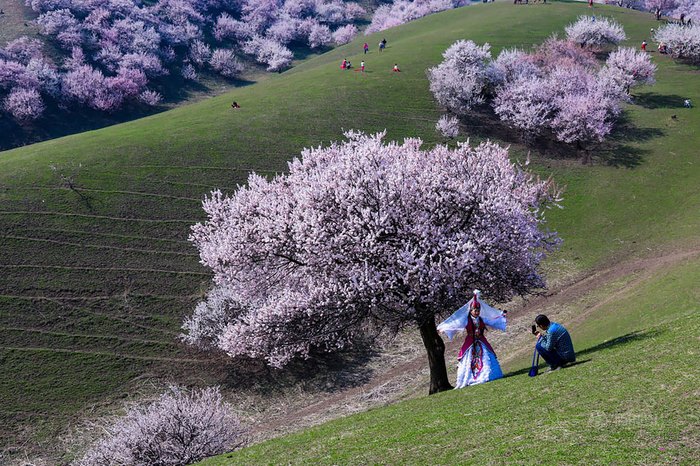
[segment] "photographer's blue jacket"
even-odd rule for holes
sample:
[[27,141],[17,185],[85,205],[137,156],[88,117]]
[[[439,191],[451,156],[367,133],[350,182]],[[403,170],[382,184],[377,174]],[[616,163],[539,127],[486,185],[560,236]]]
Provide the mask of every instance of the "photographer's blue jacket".
[[564,361],[571,362],[575,361],[575,352],[571,338],[568,332],[560,323],[552,322],[546,332],[542,336],[539,343],[542,348],[549,351],[555,351]]

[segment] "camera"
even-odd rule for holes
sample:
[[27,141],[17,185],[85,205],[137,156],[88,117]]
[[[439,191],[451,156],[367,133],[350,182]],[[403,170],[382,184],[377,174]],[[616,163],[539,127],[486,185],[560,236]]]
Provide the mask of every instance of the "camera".
[[532,325],[531,327],[531,331],[534,336],[536,333],[536,325]]

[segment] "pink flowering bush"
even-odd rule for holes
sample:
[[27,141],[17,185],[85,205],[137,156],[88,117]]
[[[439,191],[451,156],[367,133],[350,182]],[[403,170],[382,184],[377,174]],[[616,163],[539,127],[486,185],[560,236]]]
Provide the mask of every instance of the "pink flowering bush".
[[694,24],[691,26],[683,26],[676,24],[668,24],[656,30],[654,36],[654,40],[658,42],[663,42],[668,48],[669,53],[674,57],[688,60],[696,62],[700,61],[700,24]]
[[[83,105],[103,111],[113,111],[127,103],[143,102],[141,95],[146,85],[154,87],[172,72],[181,73],[188,81],[195,81],[198,74],[211,70],[227,77],[234,77],[242,72],[244,57],[238,51],[248,54],[250,59],[265,65],[269,71],[280,71],[292,65],[293,53],[286,45],[316,49],[350,40],[358,30],[351,24],[366,12],[358,3],[335,0],[160,0],[152,2],[137,0],[25,0],[38,15],[36,21],[42,34],[64,52],[56,65],[43,53],[40,41],[24,37],[9,43],[0,51],[0,99],[4,99],[15,86],[38,91],[42,99],[53,99],[60,109],[72,105]],[[148,82],[127,82],[127,69],[142,72]]]
[[397,0],[392,3],[380,6],[373,14],[371,23],[366,30],[364,34],[369,34],[380,31],[403,24],[410,21],[438,12],[471,4],[465,0]]
[[339,45],[343,45],[348,43],[352,41],[356,37],[358,33],[358,28],[354,25],[345,25],[335,30],[332,34],[332,39],[335,44]]
[[263,359],[278,368],[296,357],[309,357],[313,351],[331,352],[350,346],[358,339],[413,328],[420,332],[431,361],[431,393],[450,388],[444,362],[444,345],[436,330],[435,320],[461,306],[476,286],[498,302],[545,286],[537,267],[547,251],[559,243],[556,234],[544,230],[543,208],[558,202],[558,193],[550,183],[539,180],[511,163],[506,149],[489,142],[473,147],[460,143],[454,151],[442,145],[423,151],[420,139],[407,139],[402,143],[384,143],[384,134],[368,135],[349,131],[345,142],[302,151],[302,157],[289,163],[289,173],[270,180],[252,173],[247,184],[228,197],[217,190],[203,202],[208,220],[193,227],[190,239],[199,250],[201,262],[212,270],[215,284],[223,296],[210,296],[184,325],[194,343],[214,344],[232,357],[244,356]]
[[565,29],[568,40],[584,47],[595,49],[599,49],[607,45],[615,45],[627,38],[621,25],[611,18],[588,16],[583,15],[578,18],[576,22],[568,25]]
[[18,121],[24,123],[34,120],[40,117],[45,108],[39,92],[33,89],[14,88],[4,100],[3,105],[4,110],[10,114],[14,118]]
[[227,77],[233,77],[237,75],[242,71],[243,67],[242,65],[232,50],[224,49],[216,49],[212,54],[210,60],[210,64],[213,69],[220,74]]
[[147,465],[176,466],[190,464],[211,456],[226,452],[242,445],[243,430],[230,405],[223,400],[218,388],[208,388],[189,392],[173,386],[170,391],[161,395],[159,400],[149,404],[130,408],[125,416],[103,424],[104,436],[91,447],[82,458],[74,462],[74,466],[99,466],[110,465],[133,466]]
[[656,65],[652,63],[650,58],[647,53],[630,48],[621,48],[610,53],[603,68],[600,72],[601,75],[606,77],[628,93],[631,87],[644,84],[653,84],[655,80]]
[[156,91],[150,90],[144,90],[139,96],[139,100],[145,104],[149,106],[157,106],[162,100],[162,95]]
[[584,149],[597,142],[602,142],[610,133],[621,111],[621,104],[627,100],[630,86],[653,83],[656,68],[647,55],[630,49],[622,49],[612,52],[602,70],[590,49],[552,36],[530,53],[518,50],[503,50],[495,60],[491,59],[488,44],[478,46],[470,41],[458,41],[445,51],[445,60],[436,67],[429,69],[430,89],[439,105],[457,115],[464,115],[476,107],[488,102],[499,119],[519,132],[525,140],[531,141],[542,135]]
[[691,19],[693,23],[700,23],[700,1],[696,0],[676,0],[673,10],[669,11],[668,15],[674,18],[679,18],[684,14],[684,23]]
[[447,115],[441,116],[436,124],[436,131],[446,138],[454,138],[458,136],[459,132],[459,121],[456,117]]
[[427,70],[431,91],[439,104],[448,110],[456,114],[464,114],[474,107],[484,103],[486,90],[488,82],[488,62],[491,57],[489,43],[480,46],[471,41],[460,40],[451,45],[443,54],[444,60],[437,66]]

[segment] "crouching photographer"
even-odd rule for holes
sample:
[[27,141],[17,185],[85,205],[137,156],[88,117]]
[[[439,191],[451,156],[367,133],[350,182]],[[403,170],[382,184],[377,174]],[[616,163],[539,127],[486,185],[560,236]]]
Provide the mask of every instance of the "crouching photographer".
[[572,341],[568,331],[560,324],[555,322],[551,322],[546,315],[540,314],[535,319],[535,325],[532,326],[532,333],[539,338],[535,348],[539,354],[550,367],[549,371],[553,371],[565,366],[570,363],[574,362],[576,358]]

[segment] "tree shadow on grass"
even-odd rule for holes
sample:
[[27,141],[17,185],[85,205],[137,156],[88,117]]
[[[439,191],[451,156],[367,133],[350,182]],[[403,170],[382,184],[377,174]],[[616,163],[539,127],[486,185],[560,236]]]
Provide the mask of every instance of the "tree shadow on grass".
[[658,128],[642,128],[634,125],[626,114],[623,113],[616,124],[614,129],[607,140],[594,150],[597,159],[603,163],[615,167],[634,168],[640,165],[645,157],[650,151],[633,144],[651,140],[665,135],[664,131]]
[[642,142],[665,135],[664,131],[657,128],[642,128],[635,126],[629,118],[623,113],[616,123],[615,128],[606,141],[592,146],[584,150],[579,149],[572,145],[557,141],[552,134],[545,134],[529,139],[524,138],[522,134],[501,121],[489,107],[484,106],[460,118],[460,124],[465,133],[477,141],[493,139],[506,143],[521,144],[527,149],[532,151],[545,159],[569,161],[579,161],[583,163],[595,160],[603,164],[615,167],[634,168],[642,163],[645,155],[649,153],[648,149],[641,148],[631,143]]
[[380,356],[379,352],[368,345],[361,345],[353,349],[331,354],[313,354],[306,360],[294,360],[281,369],[276,369],[266,365],[263,360],[241,359],[232,360],[226,367],[227,373],[222,385],[229,389],[250,391],[265,395],[295,388],[305,392],[319,392],[332,393],[363,385],[369,382],[374,374],[374,369],[369,366],[370,361]]
[[675,94],[671,95],[665,95],[652,92],[645,92],[634,96],[632,101],[636,104],[647,109],[670,108],[683,108],[684,101],[686,98]]

